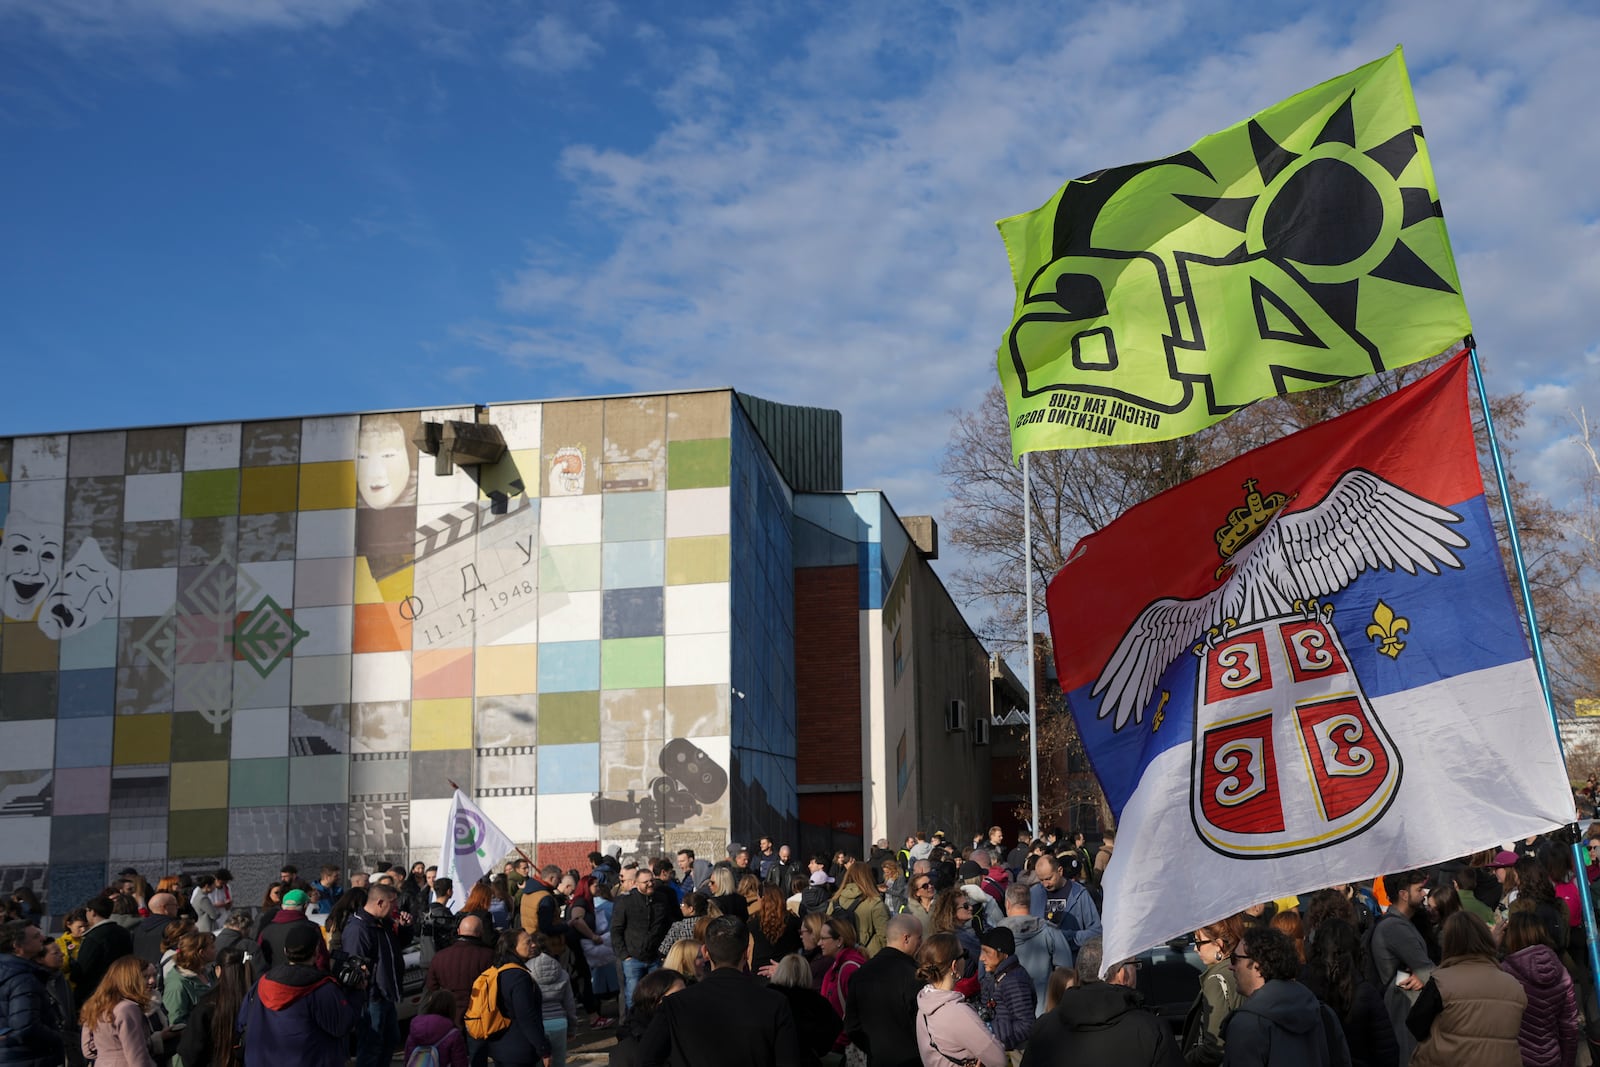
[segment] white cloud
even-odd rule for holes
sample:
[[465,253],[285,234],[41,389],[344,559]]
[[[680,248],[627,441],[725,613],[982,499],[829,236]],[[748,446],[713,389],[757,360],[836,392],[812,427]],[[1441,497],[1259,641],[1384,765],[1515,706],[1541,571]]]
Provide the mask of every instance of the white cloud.
[[[560,159],[579,206],[606,240],[603,256],[539,247],[500,291],[509,321],[476,327],[480,341],[527,365],[585,366],[598,388],[730,384],[775,399],[844,409],[850,481],[895,486],[902,511],[936,510],[943,493],[936,471],[952,407],[972,405],[993,378],[993,351],[1010,317],[1011,293],[1004,252],[991,220],[1038,206],[1066,177],[1170,152],[1303,88],[1377,57],[1405,39],[1465,285],[1496,390],[1555,380],[1600,412],[1600,373],[1581,358],[1599,339],[1586,306],[1600,287],[1594,228],[1600,145],[1572,128],[1573,102],[1600,97],[1600,28],[1589,14],[1551,4],[1513,15],[1494,3],[1432,1],[1398,10],[1293,16],[1241,38],[1176,2],[1102,7],[1083,20],[1040,19],[1036,9],[920,14],[863,3],[825,18],[775,60],[752,46],[753,27],[713,36],[705,26],[664,44],[658,103],[669,121],[645,149],[624,149],[600,140],[570,147]],[[1544,447],[1550,410],[1538,403],[1527,433]]]
[[0,6],[0,20],[10,18],[32,23],[47,35],[70,44],[154,34],[177,33],[200,36],[261,28],[294,29],[338,26],[369,4],[367,0],[9,0]]
[[506,57],[513,64],[547,74],[567,73],[587,66],[601,51],[601,46],[594,38],[570,25],[557,14],[543,15],[514,39],[507,49]]

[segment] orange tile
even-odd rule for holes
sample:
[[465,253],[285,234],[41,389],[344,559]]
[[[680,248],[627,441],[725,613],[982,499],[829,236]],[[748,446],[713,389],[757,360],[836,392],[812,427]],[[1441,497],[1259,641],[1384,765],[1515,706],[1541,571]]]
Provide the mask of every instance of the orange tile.
[[401,603],[354,604],[354,625],[352,651],[357,653],[371,652],[411,651],[412,623],[400,614]]
[[469,697],[473,695],[473,651],[469,649],[446,649],[418,650],[413,653],[413,699],[438,699],[458,697]]

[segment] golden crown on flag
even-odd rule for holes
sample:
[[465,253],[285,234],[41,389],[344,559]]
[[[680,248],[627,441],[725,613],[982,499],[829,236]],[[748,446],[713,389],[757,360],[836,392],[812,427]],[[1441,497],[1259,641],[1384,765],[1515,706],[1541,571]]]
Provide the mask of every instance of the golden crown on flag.
[[1255,478],[1244,481],[1245,503],[1229,511],[1226,522],[1214,532],[1219,553],[1225,562],[1216,569],[1215,577],[1221,580],[1231,565],[1227,561],[1254,538],[1266,525],[1292,498],[1281,492],[1273,492],[1264,496],[1258,490]]

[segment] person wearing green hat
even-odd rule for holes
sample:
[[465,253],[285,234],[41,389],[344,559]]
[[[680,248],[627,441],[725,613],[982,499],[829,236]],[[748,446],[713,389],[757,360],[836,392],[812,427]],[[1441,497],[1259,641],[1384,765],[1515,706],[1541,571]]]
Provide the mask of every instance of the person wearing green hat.
[[[317,925],[305,915],[309,896],[302,890],[294,888],[283,895],[280,909],[262,931],[259,939],[265,959],[264,969],[284,962],[284,946],[291,932],[300,927],[310,927],[317,931]],[[324,972],[328,971],[330,958],[320,936],[312,965]]]

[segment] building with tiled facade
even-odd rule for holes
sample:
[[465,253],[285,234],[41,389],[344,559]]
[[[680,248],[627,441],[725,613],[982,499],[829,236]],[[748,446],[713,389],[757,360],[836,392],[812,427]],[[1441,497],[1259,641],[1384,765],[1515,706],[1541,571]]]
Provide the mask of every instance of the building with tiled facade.
[[[906,631],[927,604],[942,613],[925,634],[987,660],[882,494],[842,494],[839,415],[716,391],[0,438],[0,882],[34,884],[56,915],[86,899],[124,865],[155,873],[230,867],[245,898],[290,861],[306,872],[327,861],[350,869],[437,856],[454,782],[541,862],[575,863],[594,847],[711,849],[763,833],[800,840],[802,819],[829,822],[853,784],[857,835],[903,834],[924,817],[911,774],[921,755],[960,769],[963,810],[986,811],[987,755],[974,731],[946,729],[951,699],[988,715],[988,674],[924,680],[907,666],[951,659]],[[825,605],[850,623],[854,657],[809,656],[805,630],[817,620],[795,601],[821,573],[848,596]],[[849,725],[811,730],[838,717],[822,680],[832,671],[855,698]],[[842,732],[844,756],[806,781],[807,749]],[[483,429],[494,455],[451,454],[451,436]]]

